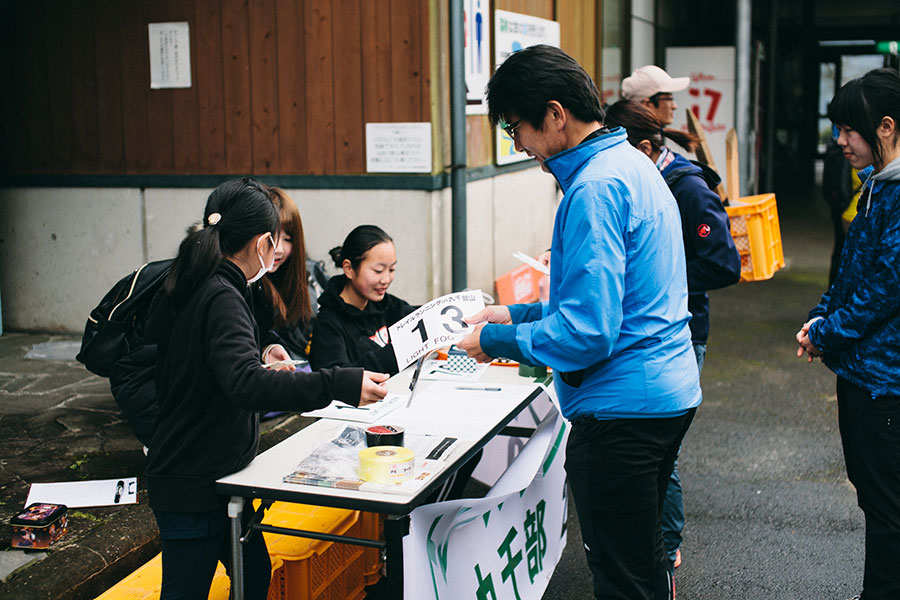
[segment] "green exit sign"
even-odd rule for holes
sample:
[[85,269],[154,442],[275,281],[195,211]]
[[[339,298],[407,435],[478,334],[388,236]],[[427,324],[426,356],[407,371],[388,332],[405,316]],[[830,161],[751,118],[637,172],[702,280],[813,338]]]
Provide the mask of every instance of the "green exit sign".
[[883,54],[887,54],[898,55],[898,45],[900,42],[896,41],[882,41],[876,43],[876,52]]

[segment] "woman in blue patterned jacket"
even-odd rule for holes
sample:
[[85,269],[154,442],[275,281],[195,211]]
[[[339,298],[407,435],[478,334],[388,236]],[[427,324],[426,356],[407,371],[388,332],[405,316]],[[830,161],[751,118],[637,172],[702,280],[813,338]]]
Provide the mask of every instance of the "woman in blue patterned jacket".
[[820,357],[837,376],[839,422],[848,476],[857,489],[858,502],[866,517],[866,556],[862,600],[900,599],[900,572],[896,569],[900,548],[900,102],[900,78],[895,70],[877,69],[842,86],[829,106],[828,115],[838,128],[837,142],[851,166],[860,170],[863,183],[857,215],[848,232],[835,280],[797,334],[799,356]]

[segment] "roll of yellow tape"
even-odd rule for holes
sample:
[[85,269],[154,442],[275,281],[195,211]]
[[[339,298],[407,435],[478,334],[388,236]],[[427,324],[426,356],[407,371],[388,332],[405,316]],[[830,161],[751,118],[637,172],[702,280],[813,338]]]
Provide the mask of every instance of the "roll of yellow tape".
[[396,446],[375,446],[363,449],[359,452],[360,464],[360,478],[364,481],[379,484],[391,484],[405,481],[412,478],[414,465],[414,452],[407,448]]

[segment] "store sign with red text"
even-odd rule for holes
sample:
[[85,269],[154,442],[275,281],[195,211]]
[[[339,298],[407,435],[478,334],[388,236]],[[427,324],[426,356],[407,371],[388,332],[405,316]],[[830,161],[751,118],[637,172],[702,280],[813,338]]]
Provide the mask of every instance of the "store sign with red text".
[[667,49],[665,69],[673,77],[690,76],[691,82],[687,89],[673,94],[678,107],[672,127],[687,131],[685,109],[689,108],[699,119],[709,143],[713,158],[720,175],[724,176],[725,158],[725,139],[727,131],[735,125],[735,53],[734,47],[680,47]]

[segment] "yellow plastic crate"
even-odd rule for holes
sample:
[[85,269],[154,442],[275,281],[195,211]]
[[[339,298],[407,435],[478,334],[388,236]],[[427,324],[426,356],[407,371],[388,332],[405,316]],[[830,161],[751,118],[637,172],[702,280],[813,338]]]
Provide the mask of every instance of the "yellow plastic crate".
[[[160,595],[162,575],[161,553],[156,556],[120,581],[114,586],[96,598],[96,600],[157,600]],[[228,600],[230,591],[230,580],[223,565],[219,562],[208,596],[209,600]],[[268,600],[283,600],[285,596],[281,583],[283,579],[283,568],[281,559],[271,557],[273,574],[268,595]]]
[[726,207],[730,222],[732,236],[741,258],[741,282],[770,279],[775,272],[784,266],[784,262],[780,228],[778,218],[775,193],[769,193],[740,198],[740,204]]
[[[270,589],[278,587],[283,590],[283,600],[344,600],[364,597],[366,582],[364,547],[266,532],[265,537],[270,556],[281,559],[284,565]],[[267,512],[263,522],[269,525],[358,537],[364,537],[359,511],[276,502]]]
[[[364,555],[364,573],[367,586],[375,583],[381,578],[383,563],[381,549],[372,547],[364,547],[363,551]],[[361,537],[376,540],[384,540],[384,516],[381,514],[361,511],[360,516],[362,533]]]

